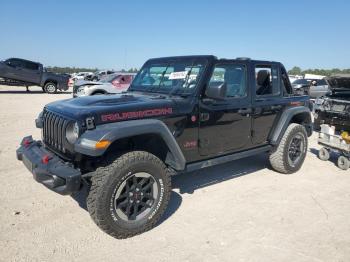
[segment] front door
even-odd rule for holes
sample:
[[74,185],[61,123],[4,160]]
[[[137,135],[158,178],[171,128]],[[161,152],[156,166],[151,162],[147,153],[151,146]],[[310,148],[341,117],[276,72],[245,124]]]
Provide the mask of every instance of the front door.
[[247,67],[245,63],[227,62],[218,62],[215,67],[208,85],[220,85],[224,84],[228,87],[225,100],[214,100],[203,96],[200,101],[199,112],[200,123],[199,130],[199,153],[203,156],[213,156],[241,150],[250,146],[251,120],[251,108],[250,93],[247,84]]
[[4,73],[1,75],[5,78],[11,79],[18,80],[17,75],[18,67],[19,69],[22,65],[18,59],[12,58],[14,59],[9,59],[5,61],[5,63],[7,67],[5,68],[4,69]]

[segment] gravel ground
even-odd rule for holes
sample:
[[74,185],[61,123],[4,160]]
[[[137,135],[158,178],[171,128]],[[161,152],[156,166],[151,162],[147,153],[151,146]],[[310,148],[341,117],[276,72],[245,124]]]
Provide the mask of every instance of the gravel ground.
[[40,132],[34,127],[34,120],[45,104],[55,100],[69,98],[71,93],[64,93],[49,95],[41,93],[40,88],[32,88],[33,92],[26,93],[22,87],[8,87],[0,86],[0,177],[0,261],[177,261],[344,261],[350,261],[350,171],[342,171],[335,166],[334,161],[323,162],[316,158],[318,147],[315,134],[309,140],[310,147],[305,163],[298,173],[291,175],[283,175],[272,171],[268,168],[266,155],[260,155],[200,171],[174,177],[172,198],[165,216],[159,225],[152,230],[141,235],[125,240],[116,240],[99,230],[92,221],[84,208],[83,193],[73,197],[56,195],[34,181],[21,162],[16,160],[15,151],[22,137],[31,133],[39,140]]

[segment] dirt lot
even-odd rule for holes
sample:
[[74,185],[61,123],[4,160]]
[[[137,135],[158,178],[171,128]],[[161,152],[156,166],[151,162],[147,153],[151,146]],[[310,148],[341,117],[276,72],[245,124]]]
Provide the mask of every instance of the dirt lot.
[[316,142],[316,135],[310,138],[310,149],[303,167],[297,174],[289,175],[278,174],[268,169],[265,154],[196,172],[177,176],[173,180],[172,200],[164,218],[156,228],[139,236],[125,240],[116,240],[102,232],[93,223],[84,207],[82,194],[73,197],[57,195],[35,182],[22,163],[16,160],[15,151],[22,137],[31,133],[36,138],[40,138],[40,132],[34,127],[34,120],[45,104],[55,100],[70,98],[70,93],[52,95],[42,94],[39,88],[33,88],[36,92],[26,93],[22,87],[0,87],[0,177],[0,261],[258,261],[350,261],[350,171],[340,171],[333,162],[323,162],[318,160],[316,154],[319,147]]

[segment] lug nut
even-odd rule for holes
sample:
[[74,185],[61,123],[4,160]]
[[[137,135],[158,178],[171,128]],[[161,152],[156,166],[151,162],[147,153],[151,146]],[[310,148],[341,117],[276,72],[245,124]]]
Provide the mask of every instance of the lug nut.
[[136,192],[140,191],[139,190],[139,188],[136,188]]

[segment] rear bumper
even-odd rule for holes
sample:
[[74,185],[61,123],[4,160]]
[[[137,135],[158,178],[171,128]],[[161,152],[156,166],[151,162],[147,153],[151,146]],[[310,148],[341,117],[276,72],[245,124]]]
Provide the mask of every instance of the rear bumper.
[[68,195],[80,190],[81,184],[81,172],[73,167],[69,162],[65,162],[60,158],[44,148],[40,141],[33,140],[31,136],[28,136],[23,139],[20,147],[16,151],[17,159],[21,161],[33,175],[33,178],[38,182],[55,192],[64,195]]

